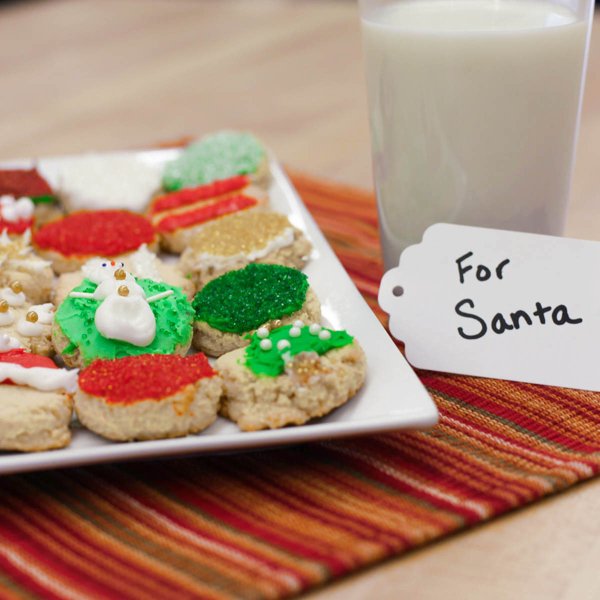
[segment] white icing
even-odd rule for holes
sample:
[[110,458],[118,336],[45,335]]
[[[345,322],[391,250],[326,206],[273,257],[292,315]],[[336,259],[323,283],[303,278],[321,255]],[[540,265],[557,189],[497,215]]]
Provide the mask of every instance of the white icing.
[[144,163],[131,155],[108,155],[90,154],[74,158],[62,165],[57,175],[59,193],[66,197],[72,210],[125,209],[143,212],[154,192],[160,188],[161,180],[161,169]]
[[129,289],[129,296],[136,296],[145,297],[145,292],[129,273],[128,276],[123,280],[109,279],[99,284],[93,294],[93,298],[97,300],[103,300],[113,294],[117,294],[120,287],[124,285]]
[[117,292],[108,296],[99,306],[95,314],[95,325],[101,335],[109,339],[121,340],[143,348],[148,345],[154,340],[156,333],[156,319],[147,301],[142,297],[138,295],[120,296]]
[[327,330],[323,330],[319,332],[319,338],[322,340],[327,340],[331,338],[331,333]]
[[263,339],[268,337],[269,333],[269,330],[266,326],[262,326],[257,329],[256,333],[259,338]]
[[34,208],[34,204],[30,198],[26,197],[19,198],[18,200],[9,195],[0,196],[0,214],[3,220],[12,223],[24,220],[30,220],[33,216]]
[[21,317],[17,322],[16,329],[18,333],[25,337],[37,337],[42,336],[45,330],[45,325],[38,321],[34,322],[28,321],[25,317]]
[[280,350],[280,351],[290,347],[290,343],[288,340],[282,339],[284,340],[280,340],[277,344],[277,349]]
[[291,337],[298,337],[301,335],[301,331],[299,327],[293,326],[289,331],[290,338]]
[[54,317],[54,305],[51,303],[46,303],[44,304],[31,306],[30,310],[35,311],[38,315],[38,322],[44,324],[52,324]]
[[248,253],[241,253],[225,257],[206,253],[201,253],[196,255],[197,260],[195,268],[199,270],[207,269],[211,267],[219,270],[226,268],[243,260],[251,262],[258,260],[277,250],[291,245],[294,241],[294,231],[292,227],[287,227],[282,234],[272,239],[261,249],[255,250]]
[[20,348],[22,347],[22,344],[15,338],[6,334],[0,334],[0,352],[5,352],[9,350]]
[[11,238],[8,234],[7,229],[3,229],[0,235],[0,265],[7,270],[23,270],[29,272],[38,273],[49,267],[52,263],[31,254],[33,250],[30,245],[31,235],[30,229],[27,229],[22,236],[15,238]]
[[114,279],[114,273],[116,270],[124,268],[124,262],[109,259],[101,257],[95,257],[85,262],[81,269],[84,277],[94,283],[99,284],[104,281]]
[[147,244],[142,244],[137,251],[131,254],[127,259],[128,265],[132,273],[135,277],[149,279],[158,282],[163,282],[158,269],[160,262],[155,253],[148,250]]
[[16,293],[9,287],[5,287],[0,290],[0,299],[6,300],[11,307],[17,307],[25,305],[26,299],[25,294],[22,292]]
[[267,339],[262,339],[259,344],[261,349],[265,351],[267,351],[271,349],[272,348],[272,344],[271,340]]
[[15,319],[14,315],[11,313],[10,308],[8,311],[0,313],[0,327],[2,327],[10,325],[14,323]]
[[42,391],[51,391],[64,389],[67,393],[72,393],[76,391],[78,378],[78,370],[58,369],[39,367],[27,368],[17,364],[4,362],[0,364],[0,381],[4,381],[9,378],[13,383],[20,385],[26,385]]
[[322,327],[321,325],[317,323],[312,323],[309,328],[309,332],[313,335],[316,335],[321,331]]

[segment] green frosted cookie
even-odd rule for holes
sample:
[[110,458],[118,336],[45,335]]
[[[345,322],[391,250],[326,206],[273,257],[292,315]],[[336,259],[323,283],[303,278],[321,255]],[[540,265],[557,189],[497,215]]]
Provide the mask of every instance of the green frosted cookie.
[[204,184],[238,175],[251,175],[257,173],[266,160],[266,152],[259,140],[249,133],[222,131],[205,137],[187,147],[179,157],[166,165],[162,180],[163,188],[168,191],[174,191]]

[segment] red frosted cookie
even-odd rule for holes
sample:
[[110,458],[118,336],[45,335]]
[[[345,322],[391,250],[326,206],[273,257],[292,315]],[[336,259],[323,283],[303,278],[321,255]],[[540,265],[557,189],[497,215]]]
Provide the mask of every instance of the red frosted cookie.
[[265,192],[251,184],[250,178],[244,175],[240,175],[192,188],[188,188],[155,198],[149,210],[150,217],[161,239],[161,244],[167,251],[181,253],[188,246],[190,241],[203,225],[218,218],[266,204],[268,198]]
[[184,357],[176,355],[147,354],[111,360],[95,360],[79,375],[79,389],[75,397],[75,405],[78,418],[87,428],[111,440],[123,441],[177,437],[199,432],[212,424],[216,417],[222,392],[222,381],[203,354]]
[[152,225],[143,215],[121,210],[101,210],[76,212],[45,225],[35,232],[33,241],[39,254],[52,261],[54,270],[58,273],[62,273],[76,270],[90,258],[100,256],[111,258],[134,252],[144,243],[151,248],[156,245],[156,235]]

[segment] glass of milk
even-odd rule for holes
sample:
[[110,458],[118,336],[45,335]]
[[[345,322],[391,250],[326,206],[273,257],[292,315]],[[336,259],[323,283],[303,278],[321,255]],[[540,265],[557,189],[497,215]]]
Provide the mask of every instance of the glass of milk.
[[396,266],[402,249],[421,240],[424,230],[436,221],[559,235],[564,231],[593,7],[590,0],[360,0],[368,91],[374,174],[385,268]]

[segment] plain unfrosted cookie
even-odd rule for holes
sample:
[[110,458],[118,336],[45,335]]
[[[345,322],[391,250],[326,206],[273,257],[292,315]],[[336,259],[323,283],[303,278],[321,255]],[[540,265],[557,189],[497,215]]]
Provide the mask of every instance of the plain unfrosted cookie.
[[286,216],[272,211],[255,209],[219,219],[206,225],[199,231],[181,257],[181,268],[185,275],[190,277],[197,289],[201,289],[207,282],[229,271],[240,269],[251,263],[278,264],[299,269],[306,265],[312,248],[311,244],[302,232],[291,224]]
[[190,244],[198,233],[206,224],[231,214],[265,206],[268,202],[268,194],[263,190],[251,184],[250,178],[246,176],[238,176],[197,187],[186,189],[155,198],[150,208],[149,217],[160,236],[161,247],[166,251],[179,254]]
[[116,441],[145,440],[178,437],[200,432],[213,423],[216,418],[222,391],[222,380],[210,366],[204,355],[198,354],[187,357],[168,355],[145,355],[112,360],[97,360],[80,373],[78,390],[75,396],[75,407],[78,418],[85,427],[106,438]]
[[314,324],[300,329],[299,335],[289,326],[276,329],[268,337],[260,338],[255,334],[249,347],[228,353],[217,359],[216,366],[224,380],[225,392],[222,404],[221,414],[237,423],[242,430],[249,431],[303,424],[311,419],[323,416],[345,403],[361,388],[366,376],[366,361],[364,353],[357,342],[345,332],[329,330]]
[[[61,448],[69,444],[71,438],[70,425],[72,413],[72,403],[71,394],[76,389],[77,373],[57,368],[50,359],[29,354],[20,349],[3,349],[0,353],[0,424],[0,450],[33,452]],[[0,346],[5,345],[6,339],[2,336]],[[8,379],[16,385],[7,384]]]
[[311,323],[321,321],[320,304],[316,295],[309,285],[306,275],[296,269],[273,264],[251,264],[242,269],[229,272],[211,281],[197,293],[192,304],[195,311],[193,344],[195,348],[215,357],[247,345],[249,335],[259,328],[268,330],[282,325],[296,322]]

